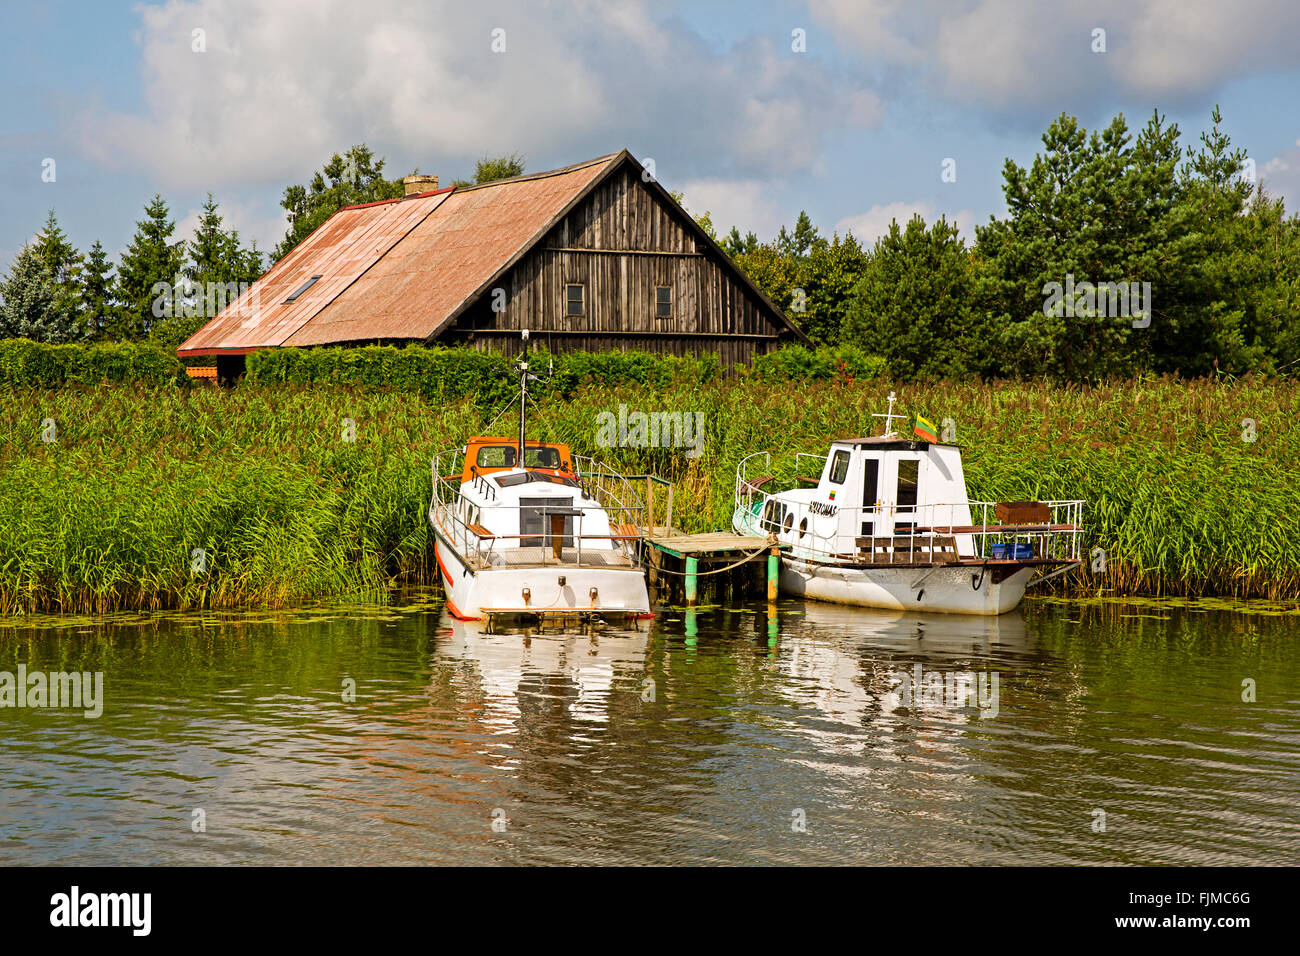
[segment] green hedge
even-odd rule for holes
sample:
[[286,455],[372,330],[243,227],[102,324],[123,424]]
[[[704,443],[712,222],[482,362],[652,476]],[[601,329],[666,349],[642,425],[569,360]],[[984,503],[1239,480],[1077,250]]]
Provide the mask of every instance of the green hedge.
[[152,344],[138,343],[79,345],[74,344],[54,345],[23,339],[0,339],[0,385],[11,387],[60,387],[68,385],[83,385],[135,383],[188,386],[189,379],[174,353]]
[[[274,349],[255,352],[248,356],[245,381],[250,383],[331,384],[357,384],[416,393],[434,401],[475,396],[485,405],[496,405],[512,396],[516,388],[511,361],[499,352],[482,352],[468,348],[372,346],[356,348]],[[530,364],[539,378],[529,389],[540,397],[547,395],[571,396],[583,383],[641,384],[662,387],[683,381],[700,385],[717,377],[721,369],[716,355],[683,358],[640,352],[566,353],[553,357],[542,351],[530,352]]]
[[879,377],[887,373],[887,362],[883,357],[870,355],[852,346],[822,347],[811,349],[801,345],[788,345],[765,355],[756,356],[751,374],[757,378],[772,381],[799,380],[827,380],[836,378],[867,379]]
[[[248,354],[245,381],[251,384],[273,384],[366,386],[422,395],[433,402],[473,396],[486,405],[498,406],[515,392],[512,362],[501,354],[460,347],[372,346],[356,348],[266,349]],[[188,385],[190,381],[173,353],[154,344],[47,345],[23,339],[0,340],[0,385],[48,387],[102,382]],[[664,388],[677,384],[704,385],[724,374],[717,355],[676,357],[636,351],[570,352],[552,357],[542,350],[530,354],[531,365],[540,378],[530,389],[540,396],[570,397],[584,384],[631,385]],[[885,373],[885,360],[851,347],[809,349],[795,344],[756,358],[752,370],[740,372],[768,381],[870,378]]]

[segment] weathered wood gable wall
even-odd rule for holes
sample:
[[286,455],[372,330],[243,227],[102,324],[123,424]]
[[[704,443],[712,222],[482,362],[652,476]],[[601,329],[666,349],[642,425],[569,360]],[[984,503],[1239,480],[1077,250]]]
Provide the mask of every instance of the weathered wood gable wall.
[[[722,267],[715,254],[680,221],[678,212],[641,184],[637,171],[626,164],[599,186],[555,226],[545,238],[507,273],[498,285],[505,290],[505,312],[493,312],[490,290],[442,337],[515,353],[519,345],[518,330],[527,327],[541,346],[549,342],[554,349],[610,350],[635,349],[678,355],[715,351],[725,363],[749,362],[753,355],[776,347],[780,338],[792,338],[788,330],[754,293]],[[566,316],[566,285],[583,284],[585,313],[582,317]],[[656,286],[672,287],[672,318],[655,317]]]

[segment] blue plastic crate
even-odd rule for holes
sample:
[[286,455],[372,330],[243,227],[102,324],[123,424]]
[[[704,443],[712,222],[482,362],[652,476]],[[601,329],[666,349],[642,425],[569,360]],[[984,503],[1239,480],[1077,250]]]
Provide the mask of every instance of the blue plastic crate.
[[995,543],[991,545],[990,556],[991,560],[1028,560],[1033,558],[1033,545],[1029,543]]

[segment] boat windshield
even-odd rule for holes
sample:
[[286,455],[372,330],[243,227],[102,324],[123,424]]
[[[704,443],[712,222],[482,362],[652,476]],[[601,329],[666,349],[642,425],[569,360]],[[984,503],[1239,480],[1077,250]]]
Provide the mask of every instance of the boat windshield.
[[505,488],[535,482],[547,482],[581,489],[581,483],[577,479],[543,473],[535,471],[526,471],[521,473],[501,476],[495,479],[500,487]]
[[[517,457],[517,447],[508,445],[494,445],[479,448],[475,464],[480,468],[515,468]],[[525,468],[537,468],[558,469],[562,467],[560,452],[556,447],[526,447],[524,462]]]

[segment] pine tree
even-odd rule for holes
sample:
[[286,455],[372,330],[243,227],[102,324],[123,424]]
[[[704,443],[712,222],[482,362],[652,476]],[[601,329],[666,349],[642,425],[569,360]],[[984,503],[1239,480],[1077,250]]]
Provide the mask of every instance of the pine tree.
[[970,258],[956,226],[941,217],[928,229],[918,214],[902,229],[895,220],[870,253],[862,277],[853,290],[844,324],[844,342],[887,359],[891,373],[903,379],[957,377],[970,370],[973,293]]
[[5,280],[0,287],[0,338],[25,338],[42,342],[59,343],[68,341],[73,329],[57,309],[54,283],[36,246],[29,243],[18,253]]
[[81,286],[82,323],[91,337],[99,339],[107,336],[114,320],[115,308],[114,282],[111,274],[113,267],[108,261],[101,242],[96,239],[86,258]]
[[57,314],[55,321],[59,326],[68,330],[68,337],[63,341],[73,341],[86,336],[87,329],[79,336],[74,331],[82,311],[80,286],[83,269],[83,258],[71,244],[59,225],[54,211],[50,209],[46,223],[34,243],[34,250],[49,274],[55,295],[54,310]]
[[168,243],[176,224],[170,219],[168,206],[159,194],[145,206],[145,218],[137,222],[136,233],[119,266],[118,286],[121,305],[111,336],[118,341],[141,339],[148,334],[157,318],[154,313],[155,299],[164,316],[167,304],[154,284],[166,282],[171,289],[181,276],[184,257],[183,242]]

